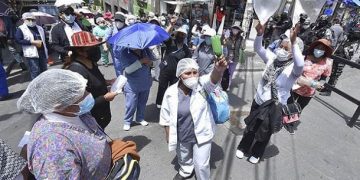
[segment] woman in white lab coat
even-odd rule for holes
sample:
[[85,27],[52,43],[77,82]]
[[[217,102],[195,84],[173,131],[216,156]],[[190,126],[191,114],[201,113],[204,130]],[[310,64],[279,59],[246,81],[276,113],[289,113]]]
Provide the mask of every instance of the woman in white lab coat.
[[219,86],[219,82],[224,71],[227,67],[227,63],[224,58],[217,61],[211,74],[203,76],[199,79],[199,67],[195,60],[190,58],[186,58],[179,61],[177,68],[176,75],[180,81],[169,87],[165,93],[160,114],[160,125],[165,127],[169,150],[170,151],[176,150],[178,161],[180,168],[178,173],[173,179],[185,179],[190,177],[195,169],[196,179],[205,180],[210,179],[210,168],[209,164],[212,138],[215,132],[215,125],[212,113],[209,105],[206,99],[207,94],[211,93]]

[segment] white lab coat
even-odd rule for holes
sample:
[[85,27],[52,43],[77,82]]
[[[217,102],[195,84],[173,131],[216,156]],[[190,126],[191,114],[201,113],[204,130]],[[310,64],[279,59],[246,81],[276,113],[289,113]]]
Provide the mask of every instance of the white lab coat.
[[[201,144],[211,141],[215,133],[215,125],[212,113],[209,105],[205,98],[206,96],[204,90],[209,93],[214,91],[214,90],[218,85],[213,84],[210,80],[210,74],[200,77],[199,81],[201,85],[198,86],[196,90],[192,92],[190,102],[190,108],[191,114],[193,118],[195,135],[197,140],[197,144]],[[168,145],[169,151],[175,150],[177,146],[177,125],[178,117],[177,119],[178,105],[178,83],[175,83],[166,90],[162,104],[160,114],[160,119],[159,124],[162,126],[169,126],[169,141]]]

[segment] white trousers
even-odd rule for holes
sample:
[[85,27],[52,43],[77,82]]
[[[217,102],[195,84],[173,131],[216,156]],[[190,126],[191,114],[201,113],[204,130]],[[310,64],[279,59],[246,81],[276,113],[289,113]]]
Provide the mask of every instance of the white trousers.
[[195,143],[178,143],[176,152],[177,154],[178,160],[179,166],[180,164],[179,174],[185,178],[189,177],[192,173],[195,168],[195,173],[198,180],[210,180],[210,163],[211,141],[199,145],[199,144]]

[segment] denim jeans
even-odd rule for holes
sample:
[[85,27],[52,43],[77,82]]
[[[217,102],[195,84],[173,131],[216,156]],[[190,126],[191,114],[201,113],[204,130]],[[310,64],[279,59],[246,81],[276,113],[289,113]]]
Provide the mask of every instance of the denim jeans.
[[0,99],[1,97],[5,97],[9,94],[7,82],[5,70],[4,71],[3,65],[4,64],[0,63]]
[[31,79],[33,79],[37,77],[38,75],[47,70],[47,60],[44,54],[40,53],[39,54],[39,58],[26,58],[27,61],[29,66],[30,70]]

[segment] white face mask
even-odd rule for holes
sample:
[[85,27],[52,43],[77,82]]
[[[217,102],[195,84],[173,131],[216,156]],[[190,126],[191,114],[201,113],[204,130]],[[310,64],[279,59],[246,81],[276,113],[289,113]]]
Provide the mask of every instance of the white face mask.
[[128,22],[130,25],[134,24],[135,22],[135,20],[133,19],[129,19]]
[[290,56],[290,53],[284,49],[283,48],[279,48],[275,50],[275,53],[277,57],[277,60],[281,61],[285,61],[289,60]]
[[315,48],[313,53],[316,58],[319,58],[323,56],[325,52],[324,50],[316,49]]
[[24,20],[26,21],[24,23],[29,27],[35,27],[36,23],[35,21]]
[[164,26],[166,25],[166,21],[161,21],[161,25]]
[[124,27],[124,23],[119,21],[116,21],[115,24],[118,29],[120,29]]
[[182,79],[183,84],[190,89],[194,90],[194,88],[195,90],[198,84],[198,81],[199,77],[190,77],[192,78]]

